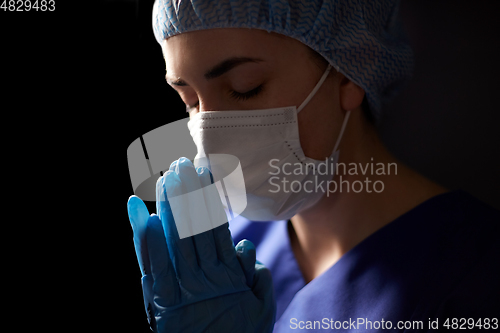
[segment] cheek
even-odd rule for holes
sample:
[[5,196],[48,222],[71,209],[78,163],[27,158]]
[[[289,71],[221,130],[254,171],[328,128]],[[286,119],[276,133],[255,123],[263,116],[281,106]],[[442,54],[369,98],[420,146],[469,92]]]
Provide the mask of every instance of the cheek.
[[301,95],[303,95],[303,90],[295,81],[285,80],[270,79],[265,82],[263,92],[263,98],[267,107],[265,108],[273,108],[294,106],[298,108],[299,106],[306,97]]
[[306,156],[318,160],[323,160],[329,157],[333,151],[336,139],[340,130],[342,121],[340,108],[336,105],[334,97],[325,93],[319,96],[315,96],[302,111],[298,114],[299,126],[299,132],[300,142]]
[[[280,76],[280,80],[273,85],[278,88],[275,94],[277,99],[279,98],[283,106],[296,106],[297,108],[302,104],[312,91],[318,80],[317,74],[313,71],[302,68],[294,68],[291,70],[287,70]],[[314,97],[307,105],[311,104],[316,98]]]

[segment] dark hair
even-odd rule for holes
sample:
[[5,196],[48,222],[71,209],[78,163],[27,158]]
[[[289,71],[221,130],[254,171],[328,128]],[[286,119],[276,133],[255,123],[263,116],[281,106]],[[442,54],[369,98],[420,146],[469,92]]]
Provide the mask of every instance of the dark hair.
[[[311,58],[316,65],[322,70],[328,65],[328,61],[320,54],[311,48],[309,48]],[[364,115],[367,120],[370,124],[374,124],[375,123],[375,119],[371,111],[365,93],[361,106]]]

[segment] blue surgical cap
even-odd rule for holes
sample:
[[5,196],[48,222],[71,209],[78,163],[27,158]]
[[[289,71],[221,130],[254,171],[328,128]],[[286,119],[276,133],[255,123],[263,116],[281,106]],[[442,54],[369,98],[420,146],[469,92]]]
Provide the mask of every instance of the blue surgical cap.
[[260,29],[285,35],[300,41],[322,55],[339,72],[364,89],[372,113],[375,120],[379,119],[382,106],[398,92],[411,75],[413,66],[413,54],[402,30],[398,17],[399,0],[216,0],[156,0],[153,11],[153,30],[158,43],[172,36],[186,32],[217,28],[249,28]]

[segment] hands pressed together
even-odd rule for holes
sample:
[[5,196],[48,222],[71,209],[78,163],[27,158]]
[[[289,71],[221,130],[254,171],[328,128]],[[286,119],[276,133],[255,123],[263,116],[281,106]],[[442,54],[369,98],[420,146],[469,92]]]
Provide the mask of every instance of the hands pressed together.
[[[199,189],[212,184],[210,172],[206,167],[195,168],[187,158],[180,158],[171,165],[169,170],[158,180],[156,186],[157,214],[150,214],[143,201],[136,196],[131,196],[128,201],[128,214],[134,233],[134,243],[141,272],[144,301],[151,329],[157,333],[174,332],[254,332],[259,333],[272,332],[275,319],[276,307],[273,286],[270,271],[261,263],[256,260],[255,246],[249,241],[244,239],[233,248],[233,242],[227,222],[213,229],[188,237],[180,239],[172,212],[177,208],[170,206],[167,193]],[[194,202],[186,203],[183,209],[205,203],[209,209],[222,209],[222,205],[213,208],[214,197],[205,198],[206,203]],[[206,214],[206,218],[210,219],[215,214]]]

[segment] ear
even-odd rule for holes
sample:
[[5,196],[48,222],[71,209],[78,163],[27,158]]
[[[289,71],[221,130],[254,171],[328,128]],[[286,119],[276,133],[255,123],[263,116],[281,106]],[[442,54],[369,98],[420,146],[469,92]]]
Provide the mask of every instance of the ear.
[[343,110],[352,110],[360,106],[362,103],[365,93],[363,89],[351,81],[339,72],[342,76],[339,89],[340,97],[340,105]]

